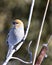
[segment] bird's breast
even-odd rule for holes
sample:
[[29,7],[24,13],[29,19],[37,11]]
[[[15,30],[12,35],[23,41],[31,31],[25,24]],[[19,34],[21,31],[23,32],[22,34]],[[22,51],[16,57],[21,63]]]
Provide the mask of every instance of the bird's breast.
[[24,28],[20,27],[20,28],[14,30],[15,35],[17,39],[19,42],[23,39],[24,35]]

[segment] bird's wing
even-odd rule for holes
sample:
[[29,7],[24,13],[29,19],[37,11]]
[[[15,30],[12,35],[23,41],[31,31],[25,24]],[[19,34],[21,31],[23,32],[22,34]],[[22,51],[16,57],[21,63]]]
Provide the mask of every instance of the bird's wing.
[[10,46],[14,45],[17,41],[16,37],[14,33],[14,29],[10,29],[10,30],[8,34],[7,42],[9,46]]

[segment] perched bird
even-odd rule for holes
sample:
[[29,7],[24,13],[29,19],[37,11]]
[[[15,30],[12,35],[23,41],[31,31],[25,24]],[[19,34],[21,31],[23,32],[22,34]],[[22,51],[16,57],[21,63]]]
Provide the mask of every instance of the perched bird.
[[23,39],[24,35],[24,25],[22,21],[18,19],[14,20],[12,23],[12,27],[9,32],[8,34],[7,43],[9,47],[8,54],[7,52],[7,57],[10,55],[11,51],[12,49],[13,51],[14,46],[17,44]]

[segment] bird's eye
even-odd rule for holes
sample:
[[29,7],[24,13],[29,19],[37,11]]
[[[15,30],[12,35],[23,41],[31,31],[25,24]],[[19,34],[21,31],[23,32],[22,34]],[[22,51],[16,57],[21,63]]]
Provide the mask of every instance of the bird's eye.
[[17,23],[17,22],[13,22],[14,25],[19,23]]
[[12,22],[12,24],[15,24],[15,22]]

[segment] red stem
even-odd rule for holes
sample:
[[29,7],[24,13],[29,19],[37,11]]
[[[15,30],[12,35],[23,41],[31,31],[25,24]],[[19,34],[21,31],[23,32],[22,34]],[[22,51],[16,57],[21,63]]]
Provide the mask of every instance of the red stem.
[[36,60],[35,65],[41,65],[42,62],[45,57],[47,51],[47,47],[45,46],[43,46]]

